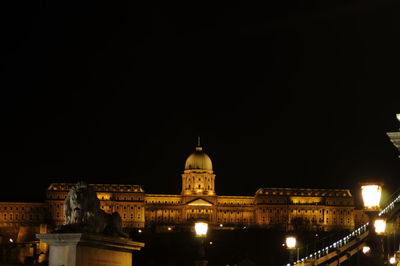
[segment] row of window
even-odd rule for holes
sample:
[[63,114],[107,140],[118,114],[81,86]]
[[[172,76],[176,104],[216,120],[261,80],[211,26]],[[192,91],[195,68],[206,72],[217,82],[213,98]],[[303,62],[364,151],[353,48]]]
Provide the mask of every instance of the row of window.
[[36,215],[30,214],[26,216],[23,214],[20,215],[17,213],[13,215],[13,213],[8,213],[10,214],[5,213],[2,215],[0,215],[0,219],[5,220],[11,220],[9,221],[16,220],[25,220],[25,218],[30,219],[28,220],[39,219],[40,217],[37,213]]
[[262,223],[277,223],[286,222],[287,220],[287,219],[280,217],[274,218],[276,217],[268,217],[262,216]]
[[[125,210],[129,207],[132,211],[136,206],[124,206],[117,205],[115,206],[118,211],[120,208]],[[104,209],[104,208],[107,209],[107,208],[110,209],[112,208],[112,205],[102,205],[101,208]],[[56,204],[56,208],[58,209],[64,206],[61,204]],[[137,208],[139,210],[141,210],[141,206],[137,206]]]
[[[198,189],[206,189],[202,187],[200,183],[199,185],[198,183],[197,188],[194,186],[193,187],[194,190],[195,188]],[[191,189],[191,185],[189,184],[187,187],[187,189]],[[207,188],[209,191],[211,189],[210,185],[208,185]]]
[[218,205],[244,205],[253,204],[251,203],[235,202],[218,202]]
[[[178,210],[164,210],[164,214],[165,213],[171,212],[169,213],[180,212]],[[151,213],[157,212],[157,210],[151,210]],[[161,210],[160,210],[161,212],[163,211]]]
[[177,217],[171,216],[167,217],[163,216],[165,217],[160,216],[156,217],[155,216],[151,216],[147,218],[150,222],[156,222],[154,221],[163,222],[178,222],[180,221],[180,217],[178,215]]
[[156,203],[161,204],[161,203],[164,204],[179,204],[182,202],[180,201],[162,201],[158,200],[160,201],[155,200],[157,201],[151,200],[153,201],[148,201],[145,203],[149,203],[158,204]]
[[[125,213],[123,213],[122,217],[123,219],[127,219],[128,215]],[[130,214],[130,219],[134,219],[134,214]],[[141,218],[141,214],[138,214],[137,217],[137,219],[140,219]]]
[[[121,206],[121,209],[126,210],[127,208],[130,209],[127,207],[130,207],[131,210],[135,209],[136,206],[124,206],[117,205],[115,206],[117,210],[119,210]],[[137,209],[140,210],[141,210],[141,206],[137,206]],[[107,207],[111,208],[112,206],[110,205]]]
[[348,196],[347,193],[343,193],[325,192],[305,192],[289,191],[285,193],[281,191],[279,192],[275,191],[269,192],[271,191],[265,191],[264,190],[263,195],[279,195],[284,196],[282,195],[293,196],[323,196],[328,197],[326,196],[341,197],[346,197]]
[[34,211],[32,210],[40,211],[45,210],[45,207],[25,207],[27,208],[23,207],[0,207],[0,210],[26,210],[24,209],[29,210]]
[[[349,210],[346,211],[342,210],[338,211],[340,210],[335,211],[337,210],[333,210],[332,213],[335,214],[348,214],[349,216],[350,212]],[[329,212],[327,209],[326,214],[329,214]]]
[[[210,178],[207,179],[206,177],[205,180],[206,181],[210,182]],[[200,177],[198,177],[198,181],[201,181],[202,178]],[[191,177],[187,177],[189,178],[186,180],[191,181]],[[193,181],[195,181],[195,177],[193,177]]]
[[[318,219],[319,223],[323,223],[324,221],[324,219],[322,218],[316,219],[316,217],[308,218],[309,217],[299,216],[297,217],[292,217],[292,223],[296,223],[297,222],[293,219],[301,219],[302,222],[310,222],[314,224],[315,224]],[[331,221],[334,223],[332,224],[337,224],[337,221],[340,221],[340,224],[345,224],[344,222],[344,218],[337,219],[335,216]],[[347,224],[350,225],[351,223],[351,219],[349,218],[347,218]],[[328,224],[330,220],[328,216],[327,218],[326,216],[325,221]],[[270,222],[273,222],[275,218],[271,217],[270,217]],[[265,217],[263,215],[262,219],[263,223],[265,221]],[[268,218],[267,216],[267,220],[268,222]]]
[[[322,214],[323,212],[323,210],[303,210],[305,209],[297,210],[293,210],[293,209],[289,211],[292,213],[316,214],[317,213]],[[288,211],[285,209],[269,209],[263,208],[261,209],[263,213],[267,212],[272,213],[285,213]],[[348,211],[344,210],[333,210],[331,213],[336,214],[342,214],[340,215],[346,214],[350,215],[351,213],[351,211],[347,210]],[[326,210],[325,214],[330,214],[329,210]]]
[[[113,197],[109,200],[117,200],[124,201],[128,201],[129,199],[128,197],[120,197],[116,196],[118,197]],[[130,202],[131,201],[139,201],[143,198],[139,197],[135,199],[134,197],[130,197]],[[104,200],[104,196],[103,197],[102,195],[101,200]]]
[[[49,194],[48,197],[50,199],[65,199],[67,195],[66,194],[62,195],[58,194]],[[129,197],[121,197],[117,196],[110,199],[113,200],[129,201]],[[144,198],[140,197],[136,198],[134,197],[130,197],[130,200],[133,201],[139,201]],[[100,200],[105,200],[105,198],[103,195]]]
[[217,223],[245,223],[249,222],[252,223],[253,221],[253,219],[251,218],[248,219],[244,218],[243,219],[239,218],[233,219],[235,218],[217,218]]

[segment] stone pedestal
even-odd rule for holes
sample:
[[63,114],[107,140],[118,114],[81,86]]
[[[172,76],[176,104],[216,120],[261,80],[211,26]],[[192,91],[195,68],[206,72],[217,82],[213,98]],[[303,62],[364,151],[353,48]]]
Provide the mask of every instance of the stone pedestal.
[[49,266],[132,266],[132,253],[139,250],[144,247],[144,243],[132,241],[128,239],[81,233],[64,233],[60,234],[38,234],[36,235],[41,241],[49,244]]

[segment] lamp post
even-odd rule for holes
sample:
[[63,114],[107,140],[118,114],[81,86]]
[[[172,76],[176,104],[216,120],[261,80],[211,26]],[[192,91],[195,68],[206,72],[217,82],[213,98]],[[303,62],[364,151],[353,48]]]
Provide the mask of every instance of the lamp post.
[[385,233],[386,227],[386,220],[378,216],[380,209],[380,204],[382,189],[382,183],[361,183],[361,189],[362,197],[364,205],[364,210],[368,216],[369,220],[369,239],[371,251],[370,251],[372,258],[371,265],[384,265],[384,258],[383,237]]
[[194,227],[196,235],[200,240],[199,257],[199,259],[195,261],[195,265],[198,266],[207,266],[208,262],[205,258],[205,249],[204,245],[206,236],[208,231],[208,225],[207,223],[202,221],[197,221],[199,222],[196,222]]
[[296,248],[296,237],[292,236],[287,236],[286,239],[286,246],[289,251],[289,264],[292,265],[294,261],[293,256],[293,252]]

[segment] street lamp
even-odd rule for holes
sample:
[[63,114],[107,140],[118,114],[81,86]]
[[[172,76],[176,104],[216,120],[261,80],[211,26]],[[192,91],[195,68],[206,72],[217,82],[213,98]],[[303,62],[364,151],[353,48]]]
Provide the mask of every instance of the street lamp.
[[365,211],[379,211],[380,209],[380,202],[382,190],[382,188],[380,184],[368,183],[363,183],[361,187],[362,196],[364,204]]
[[292,265],[294,261],[293,260],[293,252],[296,248],[296,237],[292,236],[287,236],[286,239],[286,246],[289,251],[289,264]]
[[207,235],[208,228],[208,224],[205,222],[196,222],[195,225],[195,230],[196,234],[198,237],[202,237]]
[[209,261],[205,260],[205,249],[204,245],[206,236],[208,231],[208,223],[201,221],[197,221],[199,222],[196,222],[194,227],[196,235],[200,240],[199,259],[200,260],[196,260],[195,265],[198,266],[206,266],[208,262]]
[[369,220],[369,245],[371,248],[371,254],[373,258],[372,265],[383,265],[384,258],[383,237],[385,232],[386,226],[386,221],[382,218],[378,216],[380,210],[380,203],[382,191],[382,183],[361,183],[361,192],[364,205],[364,210],[368,216]]
[[294,249],[296,246],[296,238],[293,236],[290,236],[286,237],[286,245],[288,249]]
[[374,228],[377,235],[383,235],[385,234],[386,226],[386,220],[382,218],[376,218],[374,221]]
[[368,246],[363,246],[362,251],[365,255],[366,254],[370,252],[370,247]]

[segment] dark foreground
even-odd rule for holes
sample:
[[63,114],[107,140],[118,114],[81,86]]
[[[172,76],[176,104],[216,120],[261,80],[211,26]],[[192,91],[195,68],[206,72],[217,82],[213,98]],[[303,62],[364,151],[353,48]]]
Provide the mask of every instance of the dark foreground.
[[[204,242],[205,250],[205,256],[208,261],[208,266],[232,266],[236,265],[241,266],[260,265],[286,265],[288,262],[289,254],[284,245],[286,233],[281,231],[262,229],[236,229],[234,230],[211,230]],[[194,233],[189,231],[181,232],[169,232],[153,234],[147,233],[138,234],[134,236],[135,240],[142,241],[146,244],[145,248],[140,252],[135,254],[134,261],[134,265],[147,266],[152,266],[156,265],[163,266],[187,266],[194,265],[194,261],[199,258],[200,239],[195,237]],[[298,234],[299,245],[305,246],[307,242],[310,252],[314,245],[322,244],[321,241],[314,244],[314,240],[327,239],[329,233],[319,232],[306,232]],[[361,265],[365,258],[357,255],[343,265]]]

